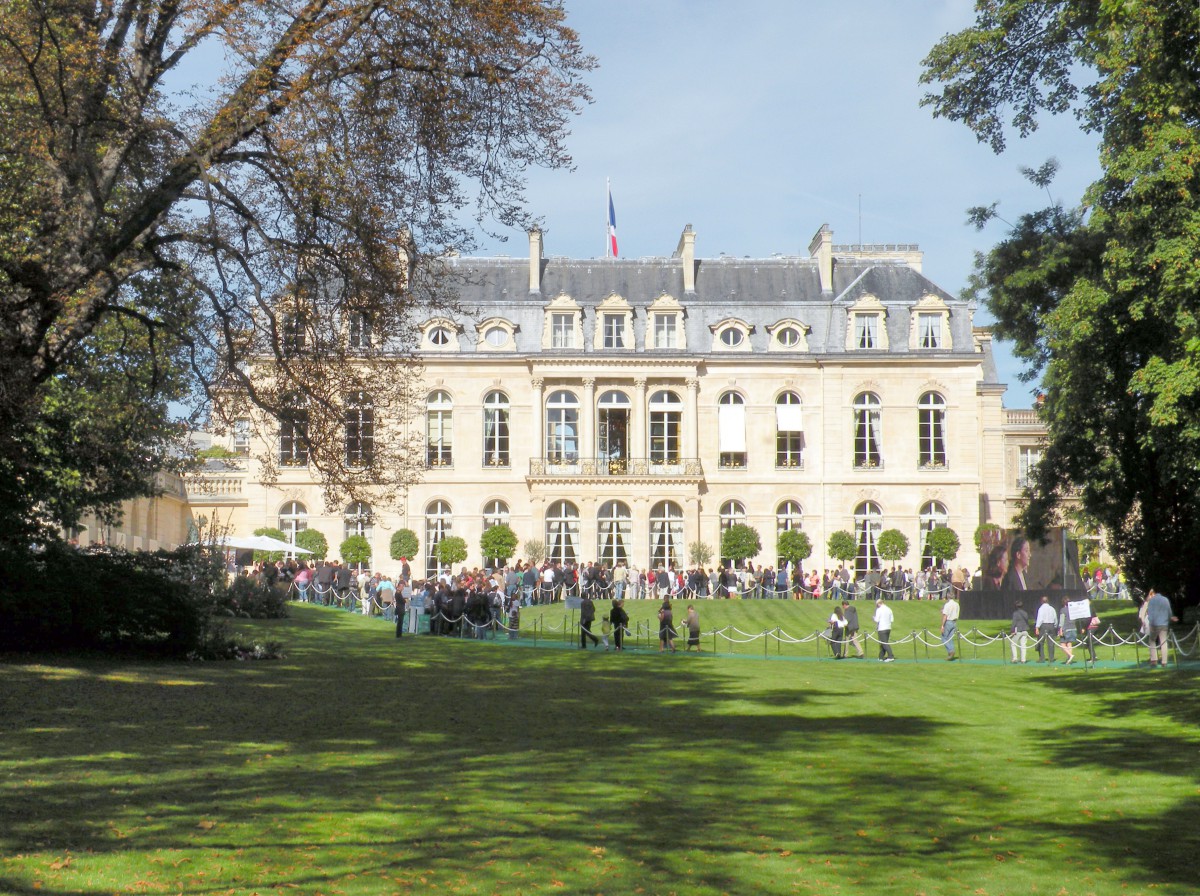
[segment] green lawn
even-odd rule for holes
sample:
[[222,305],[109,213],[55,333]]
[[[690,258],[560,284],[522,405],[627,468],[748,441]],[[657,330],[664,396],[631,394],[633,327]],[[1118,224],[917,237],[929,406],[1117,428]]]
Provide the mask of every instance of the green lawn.
[[[175,664],[12,660],[0,667],[0,892],[17,894],[202,893],[384,894],[388,893],[969,894],[1193,894],[1197,892],[1200,716],[1196,666],[1157,671],[1120,664],[1093,670],[980,661],[835,662],[802,656],[794,660],[582,651],[547,639],[547,649],[422,637],[396,641],[382,621],[299,605],[288,619],[251,627],[286,644],[286,660],[247,663]],[[705,627],[735,618],[748,633],[772,627],[775,613],[827,615],[827,606],[702,604]],[[905,619],[937,606],[902,604],[896,630],[915,627]]]

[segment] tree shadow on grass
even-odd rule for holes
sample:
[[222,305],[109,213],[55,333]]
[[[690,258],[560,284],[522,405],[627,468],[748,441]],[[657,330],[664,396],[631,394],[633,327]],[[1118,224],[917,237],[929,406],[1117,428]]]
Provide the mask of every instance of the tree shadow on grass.
[[[791,892],[798,875],[849,880],[853,856],[935,866],[927,872],[952,887],[995,859],[977,845],[994,827],[990,809],[1005,799],[999,788],[954,773],[954,726],[921,714],[839,711],[840,694],[832,688],[758,681],[759,669],[612,654],[513,651],[427,638],[395,640],[343,614],[309,614],[259,628],[287,638],[289,658],[279,663],[184,665],[88,663],[66,672],[22,666],[4,671],[12,685],[0,697],[7,776],[33,782],[36,799],[16,788],[0,791],[0,845],[8,855],[138,856],[146,880],[195,894],[257,884],[320,892],[355,878],[363,892],[422,889],[421,877],[446,887],[471,874],[496,887],[564,885],[567,890],[730,892]],[[221,878],[189,876],[189,864],[174,867],[167,857],[193,859],[221,855]],[[90,893],[65,871],[42,881],[38,893]],[[877,746],[876,763],[866,770],[846,759],[865,743]],[[911,885],[875,881],[872,893],[911,892]],[[932,757],[917,767],[890,761],[902,753]],[[939,866],[951,855],[966,858],[958,871]],[[11,877],[0,884],[18,893],[28,880]],[[813,872],[814,863],[831,861],[846,868]]]

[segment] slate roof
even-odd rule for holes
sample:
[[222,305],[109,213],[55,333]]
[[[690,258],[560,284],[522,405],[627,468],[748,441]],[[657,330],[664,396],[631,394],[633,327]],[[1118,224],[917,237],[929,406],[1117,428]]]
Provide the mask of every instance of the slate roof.
[[[594,354],[592,345],[596,306],[615,293],[632,305],[638,352],[644,344],[647,306],[666,293],[684,306],[688,355],[705,355],[711,351],[713,337],[710,327],[728,318],[742,319],[753,327],[748,354],[767,353],[770,336],[767,327],[786,319],[797,319],[811,328],[807,334],[808,356],[844,354],[849,306],[870,293],[886,306],[890,354],[909,353],[910,308],[924,296],[935,295],[949,305],[953,355],[973,354],[971,307],[902,262],[839,258],[835,255],[832,293],[822,293],[816,259],[802,255],[755,259],[727,257],[696,260],[695,292],[686,295],[680,258],[609,259],[572,259],[551,256],[542,260],[541,290],[530,293],[528,258],[456,258],[448,261],[458,278],[459,305],[467,312],[457,320],[463,326],[462,353],[475,352],[476,322],[499,317],[517,324],[517,354],[540,355],[545,305],[565,293],[583,308],[584,347],[576,352]],[[994,365],[984,366],[995,377]]]

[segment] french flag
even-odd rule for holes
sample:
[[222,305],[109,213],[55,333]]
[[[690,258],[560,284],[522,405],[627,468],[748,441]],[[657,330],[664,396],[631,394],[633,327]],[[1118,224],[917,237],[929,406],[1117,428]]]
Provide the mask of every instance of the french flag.
[[611,188],[609,187],[607,191],[608,205],[608,220],[607,224],[608,246],[610,257],[614,258],[618,258],[618,248],[616,226],[615,210],[611,196]]

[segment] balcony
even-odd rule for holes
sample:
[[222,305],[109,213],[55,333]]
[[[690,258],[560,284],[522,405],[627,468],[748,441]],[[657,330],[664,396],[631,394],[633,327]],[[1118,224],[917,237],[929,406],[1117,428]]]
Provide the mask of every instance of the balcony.
[[681,458],[670,460],[639,458],[622,459],[600,458],[581,458],[571,455],[557,457],[535,458],[530,460],[529,479],[601,479],[642,480],[659,479],[698,480],[703,477],[703,468],[699,458]]
[[186,478],[187,499],[194,504],[245,504],[247,499],[244,493],[245,473],[222,472],[218,474],[206,473],[191,475]]

